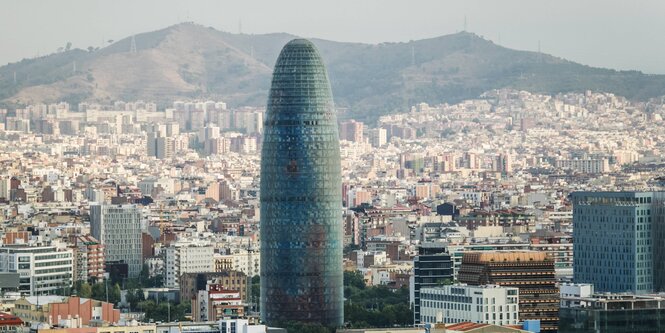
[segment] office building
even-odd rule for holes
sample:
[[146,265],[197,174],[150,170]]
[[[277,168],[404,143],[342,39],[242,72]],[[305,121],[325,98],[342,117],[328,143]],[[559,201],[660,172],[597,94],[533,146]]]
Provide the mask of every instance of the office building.
[[122,262],[127,265],[128,271],[128,276],[131,278],[138,277],[142,268],[142,246],[141,213],[140,209],[134,205],[102,205],[94,204],[90,206],[90,214],[91,234],[102,243],[106,262]]
[[411,297],[414,308],[414,322],[417,324],[422,322],[420,313],[421,299],[421,288],[439,286],[453,282],[453,262],[445,243],[424,243],[418,249],[418,255],[414,259],[414,273]]
[[559,293],[555,277],[554,261],[547,253],[531,251],[509,251],[505,252],[469,252],[464,254],[458,277],[459,282],[475,286],[492,284],[519,288],[519,317],[520,321],[533,320],[540,320],[543,332],[553,332],[558,330]]
[[438,318],[444,323],[458,323],[465,322],[484,323],[498,325],[515,325],[519,323],[519,288],[493,285],[478,286],[458,285],[447,285],[443,286],[420,288],[420,313],[421,323],[436,324]]
[[260,203],[261,257],[261,318],[267,324],[289,321],[315,322],[328,326],[339,326],[343,324],[342,220],[341,167],[337,120],[326,70],[316,47],[309,40],[297,39],[288,43],[281,52],[275,65],[265,121],[261,165]]
[[588,296],[562,296],[562,304],[573,304],[569,306],[562,305],[560,312],[560,332],[573,333],[594,333],[598,332],[609,333],[637,332],[644,333],[665,332],[665,299],[660,295],[645,295],[601,293]]
[[72,286],[73,280],[73,253],[71,249],[59,250],[54,246],[34,245],[22,244],[24,245],[5,245],[0,248],[0,272],[19,273],[19,292],[23,295],[50,295],[59,292],[68,292]]
[[574,192],[572,196],[573,207],[574,271],[574,283],[592,283],[597,292],[627,292],[641,294],[663,289],[663,283],[665,262],[661,259],[664,253],[662,244],[664,217],[662,203],[665,198],[665,192]]

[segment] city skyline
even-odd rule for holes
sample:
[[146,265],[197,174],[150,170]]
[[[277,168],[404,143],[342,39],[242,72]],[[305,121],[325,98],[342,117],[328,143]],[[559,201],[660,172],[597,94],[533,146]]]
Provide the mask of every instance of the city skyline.
[[479,332],[532,333],[665,332],[665,76],[588,66],[664,69],[662,2],[506,0],[502,2],[425,0],[413,3],[375,0],[312,3],[304,0],[227,2],[199,1],[10,0],[0,5],[0,43],[9,47],[1,59],[48,47],[49,55],[0,67],[0,293],[2,329],[10,332],[69,333],[262,333]]
[[[226,3],[222,4],[212,1],[189,2],[185,4],[174,1],[147,1],[139,3],[67,0],[40,4],[42,11],[30,12],[36,1],[12,1],[4,4],[6,10],[0,11],[0,29],[13,32],[0,37],[0,42],[7,47],[0,60],[0,65],[54,52],[68,42],[79,48],[107,46],[107,40],[118,40],[135,34],[164,28],[174,24],[191,21],[225,31],[258,34],[286,32],[304,37],[363,43],[402,42],[445,35],[465,30],[476,33],[501,45],[516,49],[543,52],[592,66],[623,70],[638,70],[651,74],[665,74],[665,68],[660,60],[665,52],[661,47],[663,37],[657,33],[665,28],[656,15],[665,8],[665,4],[658,1],[641,1],[636,5],[615,1],[565,1],[554,4],[544,1],[526,1],[514,0],[491,3],[480,1],[426,1],[415,5],[394,1],[369,1],[359,4],[349,1],[332,4],[321,3],[315,6],[300,0],[277,4],[259,1]],[[45,31],[32,21],[45,22],[48,18],[41,15],[57,15],[68,23],[53,26]],[[115,18],[125,16],[127,24],[117,25]],[[264,11],[254,11],[258,7],[266,7]],[[88,29],[80,29],[80,25],[87,25]],[[345,24],[338,24],[340,17]],[[642,50],[636,55],[635,49]],[[380,15],[375,14],[380,7]]]

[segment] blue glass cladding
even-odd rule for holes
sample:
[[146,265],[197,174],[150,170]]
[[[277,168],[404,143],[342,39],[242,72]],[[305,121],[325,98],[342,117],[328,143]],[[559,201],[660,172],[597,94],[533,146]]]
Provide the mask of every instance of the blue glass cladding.
[[306,40],[297,39],[288,43],[283,49],[275,65],[265,121],[261,166],[261,318],[268,324],[289,321],[315,322],[330,326],[341,326],[343,322],[342,226],[341,171],[338,131],[330,87],[323,61],[312,43]]

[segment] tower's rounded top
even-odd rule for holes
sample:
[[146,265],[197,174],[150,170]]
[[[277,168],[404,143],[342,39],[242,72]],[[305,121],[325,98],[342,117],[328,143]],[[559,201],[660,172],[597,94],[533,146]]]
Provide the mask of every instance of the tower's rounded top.
[[289,67],[293,66],[300,67],[304,65],[319,66],[323,67],[323,62],[316,46],[309,40],[301,38],[290,40],[284,47],[283,47],[277,60],[275,71],[279,73],[279,68],[285,66]]
[[301,46],[311,47],[315,47],[313,43],[310,40],[302,38],[297,38],[288,42],[285,46],[285,48],[291,46],[298,46],[303,47]]

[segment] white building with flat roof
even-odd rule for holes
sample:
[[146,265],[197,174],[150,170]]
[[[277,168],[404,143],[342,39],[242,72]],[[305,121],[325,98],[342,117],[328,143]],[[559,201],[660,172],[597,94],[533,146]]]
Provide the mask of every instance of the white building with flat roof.
[[59,250],[55,246],[25,245],[5,245],[0,248],[0,272],[19,273],[19,291],[24,295],[46,295],[53,294],[57,291],[65,292],[72,286],[73,276],[73,252],[71,249]]
[[584,299],[593,297],[594,292],[594,285],[587,283],[563,283],[559,285],[560,295],[560,305],[562,308],[585,307],[591,303]]
[[519,292],[517,288],[493,285],[477,286],[470,286],[462,284],[422,288],[420,302],[421,323],[435,323],[439,321],[446,323],[456,323],[465,322],[484,323],[498,325],[514,325],[519,323]]
[[165,263],[165,271],[166,275],[165,284],[167,288],[178,288],[181,275],[187,273],[213,272],[215,270],[214,263],[214,247],[208,243],[202,242],[177,242],[166,248]]

